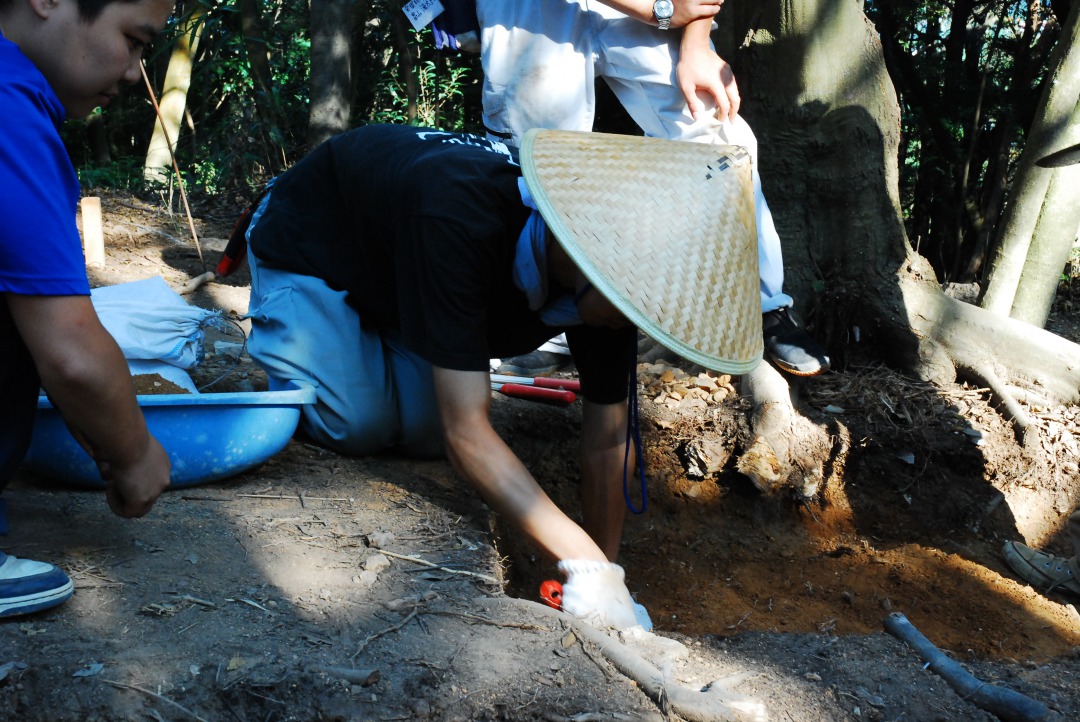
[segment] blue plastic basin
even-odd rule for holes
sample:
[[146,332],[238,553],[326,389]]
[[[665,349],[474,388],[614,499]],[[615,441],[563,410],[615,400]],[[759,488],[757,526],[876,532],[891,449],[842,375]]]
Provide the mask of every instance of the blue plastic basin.
[[[170,488],[190,486],[230,477],[262,463],[285,447],[298,426],[301,406],[315,402],[315,388],[290,385],[279,391],[193,394],[141,395],[137,397],[151,432],[168,452],[172,464]],[[39,400],[30,448],[23,462],[24,467],[40,475],[81,486],[105,488],[95,464],[69,433],[58,411],[43,395]]]

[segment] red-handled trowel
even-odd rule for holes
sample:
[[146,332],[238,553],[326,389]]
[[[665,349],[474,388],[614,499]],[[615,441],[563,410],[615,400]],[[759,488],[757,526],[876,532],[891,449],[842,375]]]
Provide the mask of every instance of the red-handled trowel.
[[563,389],[547,388],[517,383],[503,383],[492,380],[491,385],[492,389],[508,396],[560,405],[568,405],[576,401],[576,395],[571,391]]
[[547,377],[522,377],[509,375],[491,374],[491,382],[500,383],[524,385],[555,389],[561,389],[574,392],[580,392],[580,381],[576,379],[571,379]]

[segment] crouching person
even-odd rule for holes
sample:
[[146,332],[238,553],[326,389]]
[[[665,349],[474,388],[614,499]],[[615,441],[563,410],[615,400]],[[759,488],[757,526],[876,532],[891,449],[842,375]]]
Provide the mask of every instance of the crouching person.
[[[6,119],[0,127],[0,399],[0,490],[9,482],[27,451],[39,390],[43,386],[81,444],[92,454],[106,482],[109,507],[119,516],[136,517],[146,514],[169,481],[170,466],[167,454],[147,430],[123,354],[98,319],[93,307],[75,215],[80,185],[58,132],[66,116],[83,117],[119,94],[119,83],[139,80],[142,51],[164,26],[174,6],[173,0],[0,0],[0,107]],[[24,614],[59,605],[72,596],[72,581],[53,564],[15,558],[0,551],[0,617]]]
[[[320,443],[345,454],[397,453],[427,458],[444,453],[494,510],[503,515],[567,575],[562,608],[597,625],[629,628],[639,623],[617,557],[624,516],[623,485],[627,467],[628,392],[635,380],[636,325],[687,358],[731,373],[744,373],[760,360],[761,344],[749,160],[743,153],[667,141],[546,131],[528,136],[521,151],[477,137],[403,126],[366,126],[332,138],[274,181],[255,211],[247,236],[252,276],[250,351],[276,384],[295,382],[316,386],[318,402],[303,413],[302,429]],[[580,526],[554,504],[490,424],[489,359],[526,352],[557,332],[565,332],[580,378],[584,405],[581,437],[582,505]],[[701,184],[724,204],[686,191]],[[725,184],[732,193],[712,193]]]

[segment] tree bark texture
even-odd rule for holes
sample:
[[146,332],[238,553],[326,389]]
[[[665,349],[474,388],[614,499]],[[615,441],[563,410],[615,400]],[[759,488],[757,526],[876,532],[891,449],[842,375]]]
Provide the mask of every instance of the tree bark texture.
[[310,106],[308,140],[310,148],[349,128],[349,113],[351,106],[351,52],[354,4],[349,0],[311,0],[310,9],[311,60],[310,67]]
[[[759,165],[766,198],[770,201],[783,248],[786,273],[785,290],[796,299],[796,308],[811,308],[833,351],[881,325],[883,319],[866,317],[867,306],[857,300],[867,295],[875,299],[874,307],[887,310],[886,324],[906,327],[906,316],[896,278],[909,267],[930,283],[935,283],[928,265],[911,251],[901,220],[898,190],[899,104],[884,65],[878,34],[854,0],[775,0],[749,8],[750,4],[735,4],[737,35],[751,38],[737,69],[745,114],[759,138]],[[740,18],[752,19],[754,11],[759,11],[756,27],[745,26]]]
[[[898,102],[884,65],[879,37],[855,0],[776,0],[764,3],[732,4],[734,38],[747,38],[746,48],[735,59],[745,115],[759,137],[759,165],[765,196],[769,199],[782,243],[786,272],[785,287],[805,316],[814,317],[819,337],[824,336],[835,365],[844,365],[836,350],[870,327],[908,328],[897,280],[902,269],[914,264],[932,283],[933,271],[909,249],[900,214],[897,152],[900,130]],[[743,381],[754,403],[754,443],[739,460],[739,468],[761,486],[770,485],[770,475],[805,495],[820,485],[830,449],[825,428],[814,428],[796,413],[784,384],[777,384],[764,367]],[[754,473],[753,468],[768,471],[773,455],[778,461],[778,474]],[[907,339],[909,357],[917,356],[916,341]],[[866,308],[887,309],[886,319]]]

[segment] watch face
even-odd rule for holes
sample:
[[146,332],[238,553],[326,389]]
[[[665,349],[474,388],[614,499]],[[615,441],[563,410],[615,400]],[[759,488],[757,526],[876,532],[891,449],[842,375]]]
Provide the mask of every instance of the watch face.
[[672,0],[657,0],[654,4],[654,15],[659,19],[671,18],[674,11],[674,6]]

